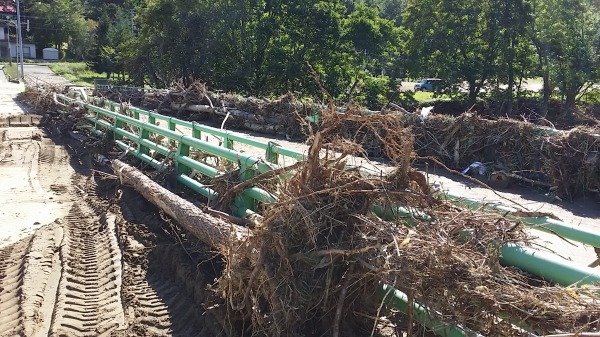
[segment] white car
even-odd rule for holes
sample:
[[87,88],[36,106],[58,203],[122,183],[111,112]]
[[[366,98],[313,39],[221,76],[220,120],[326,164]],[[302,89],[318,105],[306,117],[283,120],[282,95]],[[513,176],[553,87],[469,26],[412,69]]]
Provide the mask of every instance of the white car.
[[445,88],[446,85],[445,80],[437,78],[424,78],[419,81],[420,82],[415,83],[414,88],[415,92],[418,91],[440,91]]

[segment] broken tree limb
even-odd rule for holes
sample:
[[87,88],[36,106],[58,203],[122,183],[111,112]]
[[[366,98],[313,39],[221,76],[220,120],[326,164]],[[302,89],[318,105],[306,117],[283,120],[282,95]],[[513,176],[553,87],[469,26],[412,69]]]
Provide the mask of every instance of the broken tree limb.
[[230,245],[232,241],[237,241],[245,239],[251,235],[251,231],[246,228],[223,220],[205,213],[190,202],[176,195],[152,180],[144,174],[135,168],[117,159],[111,161],[112,168],[120,179],[121,183],[132,187],[145,198],[173,218],[183,227],[201,241],[214,248],[218,249]]

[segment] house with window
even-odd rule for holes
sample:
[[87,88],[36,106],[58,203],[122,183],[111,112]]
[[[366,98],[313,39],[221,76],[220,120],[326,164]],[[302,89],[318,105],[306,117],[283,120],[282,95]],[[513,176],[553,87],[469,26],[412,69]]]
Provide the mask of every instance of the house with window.
[[[17,16],[15,6],[8,4],[0,5],[0,58],[4,59],[17,57],[16,28]],[[36,58],[36,51],[35,44],[23,42],[23,57],[34,59]]]

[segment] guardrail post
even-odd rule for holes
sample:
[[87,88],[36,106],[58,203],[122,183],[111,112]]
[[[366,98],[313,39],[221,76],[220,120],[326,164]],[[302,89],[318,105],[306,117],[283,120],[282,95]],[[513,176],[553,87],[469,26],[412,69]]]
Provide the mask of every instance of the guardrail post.
[[[178,146],[178,150],[177,150],[179,155],[188,157],[189,155],[190,149],[189,145],[184,144],[180,141]],[[176,160],[175,163],[177,172],[188,175],[191,169],[187,166],[179,162],[179,160]]]
[[96,112],[96,115],[94,119],[94,128],[97,129],[98,129],[97,125],[97,121],[100,119],[101,115],[99,112]]
[[173,119],[171,116],[168,121],[168,126],[169,130],[174,131],[176,130],[176,125],[174,121],[173,123]]
[[[115,129],[122,129],[124,125],[124,122],[118,118],[118,116],[117,116],[115,117],[114,118],[114,125]],[[124,137],[116,132],[113,132],[114,138],[116,140],[120,140]]]
[[234,199],[233,203],[232,204],[236,206],[233,210],[236,216],[244,218],[248,214],[245,214],[244,209],[248,209],[254,211],[255,211],[256,207],[255,203],[257,202],[254,199],[242,196],[243,195],[237,195]]
[[224,136],[223,139],[224,146],[228,149],[233,150],[234,141],[229,138],[230,137]]
[[145,139],[149,139],[150,132],[147,130],[142,126],[141,128],[140,126],[140,138],[138,144],[138,150],[140,154],[143,154],[148,155],[149,153],[149,149],[145,146],[143,146],[141,141]]
[[194,138],[201,139],[201,130],[197,129],[196,127],[196,123],[194,122],[192,122],[192,135]]
[[249,180],[249,179],[253,178],[256,172],[256,170],[252,167],[255,165],[248,165],[244,163],[240,163],[239,172],[238,176],[241,181]]
[[266,154],[265,156],[267,161],[276,164],[278,164],[278,154],[275,149],[279,146],[277,144],[273,142],[269,142],[266,150]]
[[[250,179],[255,175],[255,171],[252,167],[247,165],[243,163],[240,163],[239,172],[239,179],[243,181]],[[256,200],[253,198],[246,195],[238,195],[236,198],[240,204],[241,203],[245,207],[251,210],[256,210]]]

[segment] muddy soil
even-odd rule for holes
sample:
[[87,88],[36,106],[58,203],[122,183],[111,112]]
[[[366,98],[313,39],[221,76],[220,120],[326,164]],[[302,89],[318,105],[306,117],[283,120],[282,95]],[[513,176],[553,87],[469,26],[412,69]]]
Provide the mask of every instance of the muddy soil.
[[[162,216],[158,210],[109,175],[98,173],[105,168],[93,166],[88,155],[77,150],[77,145],[36,128],[30,128],[33,135],[16,142],[2,143],[0,158],[11,158],[24,167],[18,172],[2,171],[27,182],[20,192],[10,194],[10,188],[2,195],[4,216],[13,216],[10,226],[3,225],[2,231],[32,220],[26,217],[37,216],[36,230],[18,231],[23,238],[16,242],[12,236],[0,250],[0,336],[219,336],[223,331],[218,309],[207,310],[211,292],[209,288],[220,269],[219,258]],[[60,199],[59,207],[44,209],[44,201]],[[25,213],[24,218],[14,217],[16,208]],[[55,220],[43,223],[49,216],[56,216]],[[13,151],[22,148],[17,154]]]

